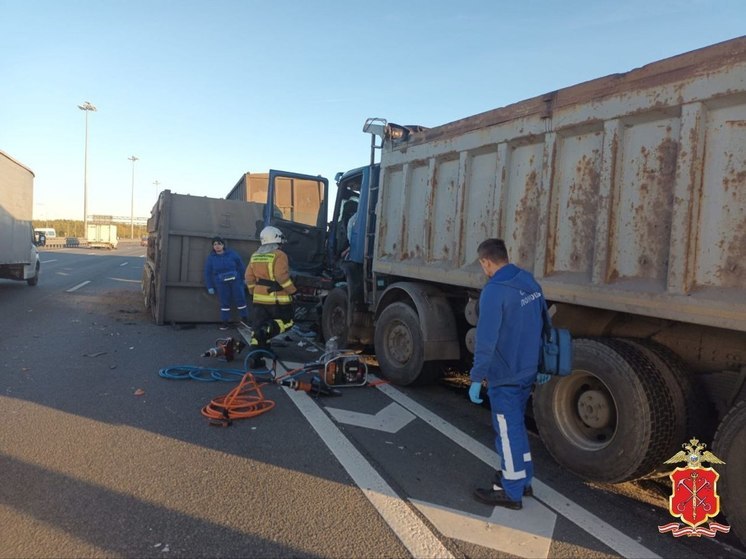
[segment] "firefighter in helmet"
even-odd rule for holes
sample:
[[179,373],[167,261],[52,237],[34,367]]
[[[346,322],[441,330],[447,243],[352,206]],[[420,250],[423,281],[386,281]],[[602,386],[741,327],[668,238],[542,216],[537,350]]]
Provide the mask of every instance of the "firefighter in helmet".
[[253,306],[251,317],[251,323],[253,334],[251,341],[251,349],[267,349],[270,339],[293,327],[293,295],[297,290],[290,278],[288,257],[280,248],[285,241],[283,234],[277,227],[267,226],[260,233],[261,246],[251,257],[245,273],[246,284],[252,296]]

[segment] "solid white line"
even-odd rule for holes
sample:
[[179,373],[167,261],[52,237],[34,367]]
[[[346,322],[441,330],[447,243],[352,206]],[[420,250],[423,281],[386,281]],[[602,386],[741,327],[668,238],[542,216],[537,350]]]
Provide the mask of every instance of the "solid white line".
[[285,392],[295,404],[353,480],[407,549],[415,558],[453,558],[452,554],[412,510],[383,479],[361,454],[339,430],[332,421],[306,393],[285,388]]
[[57,261],[57,259],[51,259],[49,260],[43,260],[39,262],[43,264],[44,264]]
[[[624,557],[632,559],[643,558],[658,558],[659,556],[588,511],[551,488],[534,477],[532,483],[535,497],[591,535]],[[389,384],[376,384],[378,389],[473,455],[495,469],[499,468],[499,458],[496,452],[479,443],[426,408],[422,406]],[[374,375],[368,375],[372,382],[377,380]]]
[[87,280],[67,290],[68,294],[69,293],[73,292],[90,283],[91,283],[90,280]]

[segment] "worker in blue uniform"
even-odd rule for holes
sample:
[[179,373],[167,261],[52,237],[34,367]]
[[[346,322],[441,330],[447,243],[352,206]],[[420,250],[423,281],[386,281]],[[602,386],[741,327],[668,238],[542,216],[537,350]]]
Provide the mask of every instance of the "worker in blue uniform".
[[221,330],[228,330],[231,312],[231,304],[234,302],[243,323],[248,323],[248,310],[245,292],[245,286],[243,278],[245,268],[242,260],[238,253],[231,249],[227,248],[223,238],[217,236],[212,239],[212,250],[205,261],[204,272],[204,280],[209,294],[213,295],[217,292],[220,302],[220,308]]
[[510,263],[504,241],[500,239],[487,239],[478,246],[478,258],[483,271],[489,278],[480,296],[474,360],[470,375],[471,384],[469,394],[471,401],[477,404],[483,403],[480,395],[483,381],[487,380],[487,391],[491,408],[496,450],[500,457],[500,469],[489,489],[477,488],[473,496],[480,502],[515,510],[522,509],[522,496],[532,494],[531,484],[533,468],[524,416],[533,385],[537,379],[541,343],[543,296],[542,289],[530,273]]

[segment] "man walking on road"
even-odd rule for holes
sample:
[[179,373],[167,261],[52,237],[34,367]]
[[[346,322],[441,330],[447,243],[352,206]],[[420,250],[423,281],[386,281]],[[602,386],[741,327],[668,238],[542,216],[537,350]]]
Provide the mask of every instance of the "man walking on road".
[[471,384],[469,395],[472,403],[481,404],[480,394],[483,380],[487,379],[487,391],[490,401],[496,449],[500,457],[500,470],[496,475],[491,489],[475,489],[474,496],[479,502],[516,510],[522,509],[522,495],[532,495],[531,484],[533,468],[524,416],[528,399],[537,376],[541,343],[543,296],[542,290],[531,274],[510,263],[504,241],[500,239],[486,239],[477,248],[480,265],[489,279],[480,296],[474,362],[470,374]]

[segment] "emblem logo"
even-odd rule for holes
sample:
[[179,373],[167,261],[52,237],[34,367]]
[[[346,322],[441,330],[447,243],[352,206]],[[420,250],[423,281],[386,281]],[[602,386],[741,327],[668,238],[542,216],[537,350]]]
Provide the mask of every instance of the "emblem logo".
[[705,450],[706,445],[694,438],[681,446],[684,448],[664,463],[669,464],[686,462],[686,467],[677,467],[669,476],[673,485],[672,494],[669,498],[669,513],[685,523],[672,522],[658,527],[660,533],[672,532],[673,537],[690,536],[714,537],[719,532],[726,533],[730,531],[730,526],[710,521],[707,527],[701,526],[720,513],[720,501],[717,491],[717,482],[720,476],[713,468],[702,466],[703,461],[712,464],[724,464],[724,462],[715,456],[712,452]]

